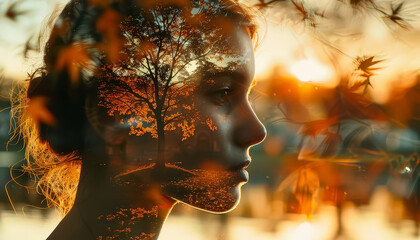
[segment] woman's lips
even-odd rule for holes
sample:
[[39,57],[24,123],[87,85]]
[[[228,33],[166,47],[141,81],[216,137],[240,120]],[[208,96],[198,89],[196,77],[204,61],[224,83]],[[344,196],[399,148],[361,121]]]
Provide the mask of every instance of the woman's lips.
[[230,171],[236,171],[243,170],[249,166],[251,162],[250,160],[246,160],[241,163],[237,165],[233,166],[228,169]]
[[240,182],[248,182],[249,178],[249,173],[244,169],[247,168],[251,162],[250,160],[245,160],[245,161],[241,163],[230,168],[229,167],[229,171],[233,173],[235,175],[235,179],[239,181]]

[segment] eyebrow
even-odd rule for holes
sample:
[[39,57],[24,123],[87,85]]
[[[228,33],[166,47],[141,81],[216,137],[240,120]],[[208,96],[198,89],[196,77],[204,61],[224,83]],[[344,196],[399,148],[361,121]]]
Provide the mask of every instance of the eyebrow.
[[217,73],[210,74],[204,77],[207,78],[216,78],[226,76],[228,76],[233,79],[231,80],[237,80],[234,82],[244,82],[242,81],[237,81],[240,80],[245,80],[246,73],[243,71],[232,70],[228,70],[224,69],[224,70],[216,72]]

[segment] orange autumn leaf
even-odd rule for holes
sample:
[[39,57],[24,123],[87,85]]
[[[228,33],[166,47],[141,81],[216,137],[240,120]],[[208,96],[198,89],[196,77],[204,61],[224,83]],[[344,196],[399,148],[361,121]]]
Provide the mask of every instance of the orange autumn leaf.
[[104,35],[104,44],[102,44],[102,47],[105,52],[107,52],[107,56],[110,62],[115,63],[120,59],[120,52],[122,45],[122,41],[119,35],[120,14],[114,10],[106,10],[104,14],[98,19],[96,23],[96,30]]
[[88,66],[91,59],[86,52],[86,49],[83,43],[76,43],[60,51],[55,67],[57,71],[61,71],[66,68],[69,73],[71,82],[75,85],[79,79],[79,75],[80,73],[81,67],[89,68]]
[[43,123],[49,125],[54,125],[56,122],[55,118],[46,106],[46,102],[47,102],[46,98],[42,97],[35,97],[30,100],[30,101],[26,111],[29,116],[38,123]]
[[189,122],[185,120],[183,122],[178,124],[179,127],[181,127],[183,136],[182,138],[182,142],[183,141],[192,136],[195,134],[195,126],[194,124]]

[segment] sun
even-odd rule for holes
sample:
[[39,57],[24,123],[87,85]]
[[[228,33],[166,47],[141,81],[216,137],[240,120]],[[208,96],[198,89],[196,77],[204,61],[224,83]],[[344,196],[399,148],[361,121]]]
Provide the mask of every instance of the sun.
[[302,82],[327,83],[330,80],[333,75],[333,74],[332,70],[328,67],[317,61],[310,59],[304,59],[299,61],[295,64],[290,67],[290,72],[294,75]]

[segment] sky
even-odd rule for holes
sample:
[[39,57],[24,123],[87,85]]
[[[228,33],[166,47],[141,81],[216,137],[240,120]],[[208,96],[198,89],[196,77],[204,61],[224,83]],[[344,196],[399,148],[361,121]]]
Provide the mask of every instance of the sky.
[[[303,20],[291,3],[275,3],[271,8],[255,11],[259,27],[260,42],[256,54],[256,71],[257,77],[269,73],[274,65],[281,65],[302,81],[335,86],[342,75],[349,74],[354,68],[353,62],[356,57],[373,56],[378,60],[383,60],[378,66],[380,68],[372,79],[372,94],[376,102],[383,103],[387,101],[391,90],[395,85],[408,87],[412,85],[420,67],[420,1],[414,0],[405,0],[399,13],[407,24],[401,27],[385,18],[384,14],[369,7],[355,9],[350,7],[346,0],[307,0],[301,1],[307,9],[317,9],[317,13],[324,17],[314,16],[316,23],[315,28]],[[0,66],[4,79],[3,84],[9,85],[10,80],[22,80],[42,63],[40,55],[29,54],[29,58],[24,59],[23,54],[26,41],[30,38],[34,41],[39,35],[40,30],[48,24],[49,17],[55,8],[63,5],[68,0],[0,0],[0,7]],[[395,9],[402,1],[398,0],[376,0],[377,8],[386,13],[391,13],[391,7]],[[6,11],[15,3],[16,12],[22,13],[14,19],[7,18]],[[257,3],[250,1],[246,1],[248,5]]]
[[[257,74],[263,74],[269,71],[270,67],[277,62],[284,66],[292,73],[301,72],[301,75],[315,76],[314,82],[335,85],[342,74],[349,74],[354,68],[353,62],[356,57],[375,56],[375,60],[384,60],[376,66],[380,67],[372,79],[372,93],[375,101],[382,103],[386,102],[391,89],[396,85],[410,87],[420,68],[420,1],[414,0],[406,0],[401,8],[400,15],[408,24],[406,29],[401,27],[385,18],[384,14],[369,7],[361,9],[352,9],[346,1],[334,0],[307,0],[305,6],[314,9],[323,14],[323,18],[316,16],[317,23],[316,28],[302,22],[300,17],[285,4],[278,4],[271,9],[263,12],[265,19],[265,34],[260,48],[257,52],[257,61],[256,66]],[[391,1],[375,1],[378,7],[386,13],[391,13],[391,6],[395,8],[403,1]],[[309,81],[312,79],[299,79]]]

